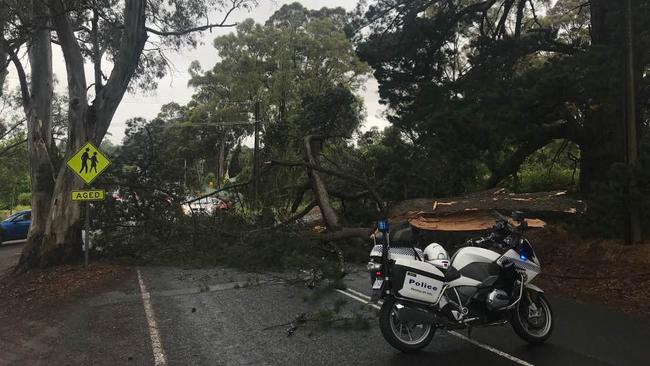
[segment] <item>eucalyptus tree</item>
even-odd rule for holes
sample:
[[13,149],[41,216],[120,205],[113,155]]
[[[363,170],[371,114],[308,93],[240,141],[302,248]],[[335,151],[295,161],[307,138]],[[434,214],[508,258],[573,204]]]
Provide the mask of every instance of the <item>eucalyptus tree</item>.
[[[198,41],[197,33],[219,27],[235,26],[229,20],[230,14],[239,9],[248,9],[255,4],[253,0],[213,0],[209,1],[189,0],[89,0],[85,1],[35,0],[28,2],[3,0],[3,6],[10,10],[12,27],[3,32],[2,49],[10,56],[19,78],[25,111],[28,117],[28,132],[30,152],[33,218],[27,245],[20,260],[20,268],[25,269],[35,266],[46,266],[75,258],[81,252],[80,219],[80,207],[71,202],[71,190],[81,188],[81,182],[62,164],[55,164],[52,158],[51,111],[52,91],[52,44],[58,45],[62,51],[66,67],[68,96],[67,119],[67,135],[64,162],[88,140],[99,146],[106,133],[116,110],[127,90],[154,88],[157,79],[165,75],[168,65],[166,53],[196,46]],[[29,78],[17,53],[26,42],[28,46],[31,72]],[[89,63],[92,67],[92,75],[86,75],[85,67]],[[221,13],[216,21],[210,22],[216,13]]]
[[[363,108],[358,95],[370,69],[357,56],[353,46],[344,31],[349,16],[343,8],[310,10],[298,3],[284,5],[263,24],[259,24],[250,19],[241,23],[235,32],[215,39],[214,44],[220,60],[206,72],[196,62],[192,67],[190,84],[197,89],[193,99],[196,110],[209,105],[208,110],[245,114],[254,112],[254,103],[260,104],[260,116],[263,121],[262,136],[262,155],[264,160],[301,158],[304,150],[304,138],[308,135],[332,136],[341,144],[341,138],[349,138],[363,120]],[[303,171],[282,169],[269,172],[262,179],[264,204],[281,210],[291,205],[295,210],[294,197],[300,203],[308,180]],[[296,194],[286,194],[290,188],[296,190]],[[319,175],[312,172],[310,176]]]

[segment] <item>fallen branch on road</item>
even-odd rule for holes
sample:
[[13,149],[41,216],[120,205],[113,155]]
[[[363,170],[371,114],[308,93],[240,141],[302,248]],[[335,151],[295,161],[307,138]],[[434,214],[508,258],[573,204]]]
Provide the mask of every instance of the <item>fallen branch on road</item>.
[[184,202],[181,203],[184,204],[190,204],[192,203],[200,200],[217,194],[218,193],[229,190],[235,188],[242,187],[248,185],[252,183],[252,179],[248,181],[244,182],[227,186],[219,189],[212,192]]

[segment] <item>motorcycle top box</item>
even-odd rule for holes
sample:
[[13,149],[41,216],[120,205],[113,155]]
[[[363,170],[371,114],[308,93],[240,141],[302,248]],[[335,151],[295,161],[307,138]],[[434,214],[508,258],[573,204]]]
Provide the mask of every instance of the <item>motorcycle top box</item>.
[[394,289],[397,294],[404,298],[434,304],[438,303],[443,292],[444,286],[444,274],[432,264],[417,260],[399,258],[396,259],[391,271]]

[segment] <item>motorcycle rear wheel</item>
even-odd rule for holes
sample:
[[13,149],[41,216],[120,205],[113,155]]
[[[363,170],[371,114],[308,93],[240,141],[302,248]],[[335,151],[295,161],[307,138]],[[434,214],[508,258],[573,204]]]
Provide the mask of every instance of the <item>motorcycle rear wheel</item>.
[[395,348],[405,353],[409,353],[416,352],[427,346],[431,341],[434,335],[436,328],[431,324],[414,324],[405,322],[401,322],[397,316],[395,305],[396,301],[394,297],[389,297],[385,299],[380,311],[379,320],[380,329],[386,341]]

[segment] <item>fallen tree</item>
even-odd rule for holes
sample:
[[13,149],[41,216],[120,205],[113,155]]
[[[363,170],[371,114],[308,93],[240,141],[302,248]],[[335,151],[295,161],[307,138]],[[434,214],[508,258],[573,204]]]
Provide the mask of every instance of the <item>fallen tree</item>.
[[466,211],[489,210],[494,210],[540,212],[551,212],[584,213],[587,208],[585,201],[572,198],[566,191],[558,191],[514,194],[503,188],[471,193],[465,196],[445,198],[423,198],[407,200],[398,203],[391,207],[389,214],[392,217],[409,217],[409,215],[428,214],[435,215],[445,213],[454,213]]

